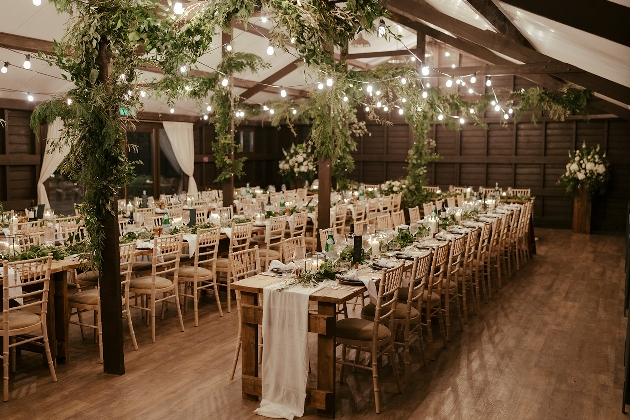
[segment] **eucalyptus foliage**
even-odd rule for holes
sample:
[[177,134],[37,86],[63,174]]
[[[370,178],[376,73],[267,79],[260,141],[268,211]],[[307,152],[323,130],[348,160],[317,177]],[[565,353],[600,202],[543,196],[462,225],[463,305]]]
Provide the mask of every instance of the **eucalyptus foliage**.
[[580,115],[588,120],[588,115],[586,111],[586,106],[589,99],[593,97],[593,92],[582,88],[573,84],[568,84],[556,91],[542,90],[536,87],[511,93],[510,101],[518,100],[518,104],[515,106],[514,119],[516,123],[524,113],[533,111],[531,120],[534,125],[537,121],[537,116],[546,111],[551,119],[564,121],[565,117],[572,113]]

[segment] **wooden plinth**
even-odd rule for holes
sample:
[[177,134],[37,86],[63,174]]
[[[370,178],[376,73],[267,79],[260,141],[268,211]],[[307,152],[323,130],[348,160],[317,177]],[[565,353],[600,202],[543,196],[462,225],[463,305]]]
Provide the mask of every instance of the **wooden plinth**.
[[580,188],[574,198],[572,228],[573,233],[581,233],[590,234],[591,230],[591,202],[589,202],[586,188]]

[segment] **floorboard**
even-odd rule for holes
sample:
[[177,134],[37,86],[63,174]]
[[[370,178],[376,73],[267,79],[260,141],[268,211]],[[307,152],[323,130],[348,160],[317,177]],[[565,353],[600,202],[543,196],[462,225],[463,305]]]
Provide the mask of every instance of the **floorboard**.
[[[397,393],[391,368],[385,364],[382,375],[382,414],[375,415],[370,372],[348,370],[337,392],[337,418],[344,419],[608,419],[626,419],[621,413],[625,327],[627,319],[623,316],[624,240],[622,235],[577,235],[565,230],[538,229],[538,254],[501,288],[477,315],[469,315],[469,322],[462,332],[453,316],[453,337],[447,348],[440,348],[439,330],[434,327],[437,359],[422,367],[416,346],[412,347],[413,355],[410,379],[401,395]],[[104,375],[98,361],[98,348],[91,338],[82,341],[77,326],[71,326],[70,364],[57,367],[58,383],[52,383],[40,355],[22,352],[10,382],[11,401],[0,404],[0,419],[128,418],[133,419],[261,419],[253,413],[258,403],[241,399],[240,366],[234,381],[228,379],[237,331],[237,312],[219,317],[213,296],[205,296],[200,306],[200,327],[194,328],[192,304],[185,316],[185,332],[180,332],[174,309],[169,310],[164,321],[157,320],[156,343],[151,344],[151,329],[142,323],[139,312],[132,313],[140,351],[133,351],[129,335],[125,336],[126,375],[120,377]],[[312,372],[316,372],[316,339],[310,338]],[[315,410],[307,409],[304,418],[317,418]],[[314,386],[316,379],[312,373],[308,382]]]

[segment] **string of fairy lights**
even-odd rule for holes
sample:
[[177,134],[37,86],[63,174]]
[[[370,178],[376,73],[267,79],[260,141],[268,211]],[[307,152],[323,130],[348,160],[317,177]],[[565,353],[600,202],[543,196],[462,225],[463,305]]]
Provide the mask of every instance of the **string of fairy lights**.
[[[411,62],[419,62],[419,79],[422,91],[421,95],[423,99],[428,99],[427,89],[431,87],[431,83],[425,79],[446,77],[445,87],[451,89],[454,85],[464,87],[470,95],[483,96],[472,87],[477,83],[478,73],[482,71],[485,66],[467,75],[454,76],[441,69],[432,66],[423,58],[418,57],[414,51],[406,45],[400,36],[394,37],[409,54]],[[367,113],[372,106],[389,113],[391,107],[397,109],[399,114],[403,116],[406,98],[398,98],[399,103],[394,102],[388,105],[379,99],[381,92],[374,86],[379,82],[386,82],[397,78],[402,85],[407,83],[406,77],[397,76],[387,80],[369,81],[348,79],[349,82],[365,85],[366,97],[376,98],[376,103],[364,101],[358,101],[359,105],[363,107]],[[327,74],[323,70],[317,69],[323,76],[321,81],[316,78],[310,82],[296,85],[286,86],[261,82],[256,82],[266,88],[276,89],[282,99],[288,96],[287,88],[296,89],[315,88],[320,91],[335,84],[334,79]],[[489,88],[494,98],[491,102],[492,110],[502,113],[503,119],[508,120],[513,113],[513,108],[507,104],[503,105],[499,99],[492,83],[491,76],[483,76],[485,87]],[[8,61],[1,60],[0,73],[4,74],[8,73],[10,67],[18,67],[61,80],[66,80],[59,77],[31,69],[31,54],[24,54],[24,61],[22,66],[12,64]],[[258,29],[257,23],[266,24],[270,18],[263,14],[258,19],[252,27],[260,37],[267,39],[268,43],[266,50],[267,56],[273,56],[276,52],[268,37]],[[209,51],[210,52],[221,49],[227,53],[234,52],[233,42],[245,32],[243,30],[229,41],[221,44]],[[384,20],[380,18],[376,33],[378,37],[385,38],[388,34],[395,35],[386,24]],[[224,76],[220,84],[226,88],[230,82],[228,75],[202,61],[196,61],[201,65]],[[24,92],[14,89],[2,88],[0,90],[8,92],[21,92],[27,94],[27,100],[31,102],[35,100],[34,95],[54,96],[54,93],[46,93]],[[173,2],[173,13],[178,16],[183,15],[186,11],[182,2]],[[207,104],[205,113],[200,117],[204,120],[208,120],[213,107]],[[186,74],[192,70],[190,66],[183,64],[179,69],[182,74]],[[262,103],[257,103],[265,111],[274,114],[274,109]],[[245,118],[245,112],[239,109],[235,111],[235,117],[240,118]],[[140,98],[146,98],[149,94],[142,88],[139,92]],[[449,116],[458,120],[461,124],[465,124],[465,119],[457,115]],[[32,0],[33,5],[40,6],[42,0]],[[438,115],[438,120],[442,121],[446,116],[442,113]],[[350,99],[346,94],[341,98],[345,103]],[[300,58],[290,50],[284,50],[296,58]],[[170,106],[169,111],[173,115],[176,109]],[[451,52],[446,51],[444,56],[449,57]],[[398,33],[402,32],[402,28],[398,25]],[[119,79],[124,80],[126,76],[122,74]],[[474,109],[470,108],[469,113],[475,113]],[[134,92],[130,90],[127,94],[131,96]],[[68,98],[68,104],[72,104],[72,99]],[[456,65],[452,63],[451,68],[456,69]],[[292,113],[296,114],[298,110],[292,109]],[[290,43],[294,43],[295,39],[291,38]],[[186,90],[190,90],[190,86],[185,86]],[[22,53],[6,48],[15,53]],[[363,86],[358,89],[363,90]]]

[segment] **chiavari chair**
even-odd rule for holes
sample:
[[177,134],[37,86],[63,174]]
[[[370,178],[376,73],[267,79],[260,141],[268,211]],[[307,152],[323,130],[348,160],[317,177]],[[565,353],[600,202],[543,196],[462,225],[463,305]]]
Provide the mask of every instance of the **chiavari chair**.
[[304,248],[304,255],[306,255],[306,248],[304,238],[303,236],[296,237],[285,239],[282,245],[282,262],[287,263],[293,261],[296,248]]
[[296,212],[291,217],[292,221],[289,224],[289,229],[288,233],[289,237],[296,237],[305,235],[306,227],[308,219],[308,212]]
[[[490,242],[490,236],[492,229],[492,223],[484,223],[481,229],[477,250],[475,273],[475,287],[478,301],[480,298],[481,289],[483,288],[484,299],[487,304],[489,300],[489,295],[486,284],[486,270],[485,268],[489,252]],[[480,302],[477,303],[480,307]]]
[[478,249],[477,251],[481,229],[480,228],[476,228],[467,233],[467,239],[460,272],[460,282],[458,290],[459,297],[461,298],[464,317],[464,322],[468,324],[468,310],[467,299],[468,291],[470,290],[473,300],[473,305],[475,312],[479,311],[478,301],[479,303],[478,291],[475,286],[474,276],[476,272],[477,256]]
[[448,197],[447,200],[447,206],[450,208],[455,208],[456,206],[456,198],[454,197]]
[[513,195],[522,196],[531,196],[531,189],[527,188],[528,189],[518,189],[512,188],[511,190]]
[[487,256],[487,262],[486,266],[487,272],[487,278],[488,294],[491,299],[492,296],[492,274],[493,268],[496,268],[497,277],[497,288],[500,288],[502,284],[501,267],[501,260],[499,257],[500,240],[503,221],[503,217],[499,218],[495,218],[492,223],[492,231],[489,240],[489,244]]
[[366,217],[368,223],[372,225],[376,225],[379,211],[379,203],[378,199],[374,198],[375,199],[369,199],[367,204]]
[[430,192],[436,192],[441,188],[438,186],[423,186],[422,188],[427,191]]
[[334,208],[334,217],[333,226],[337,234],[344,234],[345,222],[346,220],[348,207],[344,204],[337,204]]
[[402,193],[392,194],[392,212],[396,212],[400,211],[401,207],[402,197]]
[[391,218],[389,213],[384,214],[380,215],[377,218],[377,228],[379,231],[390,230],[392,225]]
[[391,217],[392,227],[395,228],[398,226],[405,225],[405,221],[404,212],[403,210],[398,210],[400,211],[395,211],[391,213]]
[[423,203],[423,208],[424,216],[430,216],[432,213],[434,208],[434,204],[431,202],[426,202],[428,203]]
[[450,304],[455,303],[460,327],[463,331],[463,323],[460,304],[459,303],[459,295],[458,291],[461,265],[465,257],[465,249],[467,240],[466,235],[462,235],[453,239],[450,244],[448,263],[445,268],[446,272],[446,279],[442,284],[440,290],[443,299],[442,306],[442,310],[444,315],[447,341],[450,341]]
[[409,213],[410,224],[417,222],[421,220],[420,211],[418,206],[414,206],[416,207],[410,208],[408,209]]
[[280,260],[282,257],[282,246],[285,234],[286,216],[278,216],[270,219],[264,235],[253,237],[258,244],[261,261],[262,269],[266,271],[269,266],[270,261],[275,260]]
[[228,312],[231,312],[231,284],[233,281],[233,276],[229,260],[232,253],[248,249],[251,240],[253,224],[251,221],[247,223],[234,224],[231,231],[229,248],[227,257],[219,257],[216,261],[216,267],[217,275],[221,273],[225,274],[226,281],[225,286],[221,283],[218,285],[227,287]]

